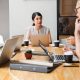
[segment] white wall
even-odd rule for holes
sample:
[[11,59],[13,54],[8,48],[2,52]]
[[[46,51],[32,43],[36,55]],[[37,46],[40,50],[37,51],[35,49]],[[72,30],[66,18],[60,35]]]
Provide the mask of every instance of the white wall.
[[9,0],[0,0],[0,35],[3,35],[4,40],[8,38],[9,38]]
[[24,34],[26,31],[27,33],[28,27],[32,25],[32,22],[31,17],[33,12],[38,11],[42,13],[43,17],[43,25],[44,25],[50,28],[51,34],[53,39],[56,39],[57,37],[57,0],[9,0],[9,15],[10,19],[9,17],[10,21],[10,36],[16,35],[19,34]]

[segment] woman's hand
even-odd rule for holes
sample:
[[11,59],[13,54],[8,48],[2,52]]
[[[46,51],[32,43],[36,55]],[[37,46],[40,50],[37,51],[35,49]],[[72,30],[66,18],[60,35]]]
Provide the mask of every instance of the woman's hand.
[[72,51],[75,56],[77,55],[75,50],[73,50],[70,48],[66,46],[63,48],[63,52]]
[[67,46],[64,46],[63,50],[64,52],[68,51],[72,51],[70,50],[72,49]]

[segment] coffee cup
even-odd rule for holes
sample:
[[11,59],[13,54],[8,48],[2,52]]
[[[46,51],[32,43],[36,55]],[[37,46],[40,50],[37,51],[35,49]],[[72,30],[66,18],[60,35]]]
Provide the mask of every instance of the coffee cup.
[[55,40],[57,41],[54,41],[54,45],[55,47],[59,47],[60,40],[59,42],[59,40]]
[[73,56],[73,52],[72,51],[68,51],[64,53],[65,61],[67,63],[72,63]]
[[29,41],[24,41],[24,46],[28,46],[29,45]]

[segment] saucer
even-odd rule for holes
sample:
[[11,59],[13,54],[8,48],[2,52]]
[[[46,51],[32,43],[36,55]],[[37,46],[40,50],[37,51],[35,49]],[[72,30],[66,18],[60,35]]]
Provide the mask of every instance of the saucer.
[[[63,44],[59,44],[60,47],[63,47],[65,45]],[[53,44],[52,44],[48,44],[52,47],[56,46]]]

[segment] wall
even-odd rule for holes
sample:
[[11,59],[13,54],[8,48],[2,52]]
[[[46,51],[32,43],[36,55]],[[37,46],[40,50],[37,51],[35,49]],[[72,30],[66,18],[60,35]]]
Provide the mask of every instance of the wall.
[[0,34],[1,36],[2,34],[5,41],[8,37],[9,39],[9,0],[0,0]]
[[10,36],[21,34],[25,34],[25,31],[26,33],[30,25],[31,27],[32,23],[31,17],[33,12],[38,11],[42,13],[43,17],[43,25],[44,25],[50,28],[52,37],[54,39],[58,38],[57,37],[57,0],[9,0],[9,15],[10,19],[9,17],[10,21]]

